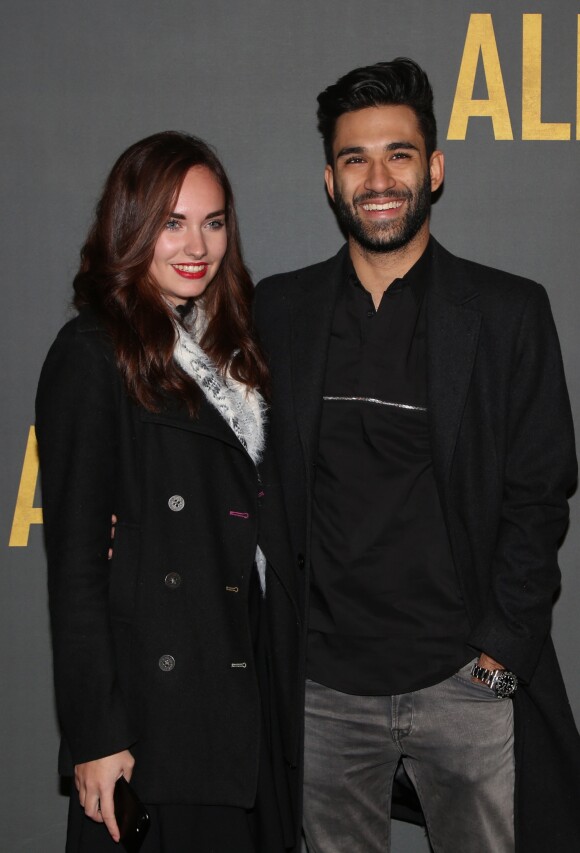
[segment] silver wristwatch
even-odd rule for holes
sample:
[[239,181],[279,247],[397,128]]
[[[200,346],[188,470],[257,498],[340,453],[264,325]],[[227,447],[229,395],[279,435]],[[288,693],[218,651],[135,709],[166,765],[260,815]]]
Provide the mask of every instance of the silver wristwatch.
[[475,662],[471,670],[471,675],[491,688],[498,698],[507,698],[513,695],[517,688],[518,684],[517,676],[513,673],[507,670],[496,669],[492,670],[487,669],[480,666]]

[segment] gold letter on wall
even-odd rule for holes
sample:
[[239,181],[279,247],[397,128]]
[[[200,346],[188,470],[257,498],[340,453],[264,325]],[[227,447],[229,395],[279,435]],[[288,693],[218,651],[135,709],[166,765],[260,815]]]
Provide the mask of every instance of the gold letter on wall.
[[[491,14],[472,14],[470,18],[447,137],[450,140],[464,140],[466,136],[468,121],[471,116],[489,116],[492,120],[495,140],[513,140],[513,135],[499,58]],[[488,99],[472,99],[480,52],[488,93]]]
[[522,140],[569,140],[571,136],[570,123],[541,122],[542,56],[542,14],[523,14],[522,97]]
[[31,524],[42,524],[43,520],[42,513],[42,508],[33,506],[39,468],[38,454],[35,430],[31,425],[29,432],[22,472],[9,543],[9,547],[24,547],[28,545],[29,532]]

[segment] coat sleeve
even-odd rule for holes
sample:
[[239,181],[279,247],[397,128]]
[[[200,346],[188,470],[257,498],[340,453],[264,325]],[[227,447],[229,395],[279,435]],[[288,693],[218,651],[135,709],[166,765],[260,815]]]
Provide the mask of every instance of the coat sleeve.
[[547,295],[542,287],[536,286],[528,299],[523,313],[516,345],[509,391],[504,484],[501,520],[494,556],[491,588],[484,617],[470,638],[470,643],[510,668],[526,683],[531,679],[540,653],[550,630],[552,605],[560,583],[557,550],[568,524],[568,495],[574,487],[577,474],[572,418],[557,335]]
[[101,332],[79,331],[74,320],[60,332],[43,366],[36,399],[36,424],[41,472],[45,540],[48,562],[48,583],[54,659],[55,688],[58,712],[64,736],[75,764],[114,753],[130,746],[136,739],[127,720],[115,670],[115,658],[108,606],[108,594],[110,567],[108,556],[118,460],[120,380],[110,352]]

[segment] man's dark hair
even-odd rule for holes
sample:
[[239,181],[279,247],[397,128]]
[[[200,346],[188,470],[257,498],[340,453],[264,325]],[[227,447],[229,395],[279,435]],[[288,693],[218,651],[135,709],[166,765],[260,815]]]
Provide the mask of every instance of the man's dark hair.
[[370,66],[356,68],[342,77],[318,96],[318,129],[322,135],[327,163],[333,165],[333,145],[337,120],[342,114],[374,106],[401,105],[411,108],[415,113],[425,144],[428,159],[436,148],[436,122],[433,110],[433,92],[427,76],[417,63],[407,58],[397,58],[388,62],[380,62]]

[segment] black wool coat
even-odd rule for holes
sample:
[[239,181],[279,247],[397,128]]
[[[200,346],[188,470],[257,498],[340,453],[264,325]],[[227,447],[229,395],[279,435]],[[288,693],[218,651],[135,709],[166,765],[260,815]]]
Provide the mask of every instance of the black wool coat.
[[[136,760],[133,780],[142,800],[154,803],[189,802],[252,807],[256,788],[262,710],[248,617],[248,593],[258,541],[270,558],[282,539],[271,529],[273,547],[261,529],[260,517],[267,516],[268,497],[251,458],[220,414],[203,396],[198,418],[192,419],[182,407],[170,404],[156,415],[132,403],[125,393],[109,341],[90,311],[85,310],[61,330],[46,359],[38,388],[36,425],[40,456],[57,704],[63,733],[60,770],[71,774],[73,765],[130,748]],[[270,563],[267,577],[272,603],[272,665],[283,706],[295,707],[287,698],[287,637],[298,633],[292,574],[278,575]],[[117,518],[113,560],[107,560],[112,512]]]
[[[471,627],[468,643],[503,663],[520,677],[521,685],[514,697],[516,736],[516,836],[518,853],[569,853],[571,838],[580,839],[580,742],[549,634],[552,604],[560,582],[556,548],[568,525],[567,493],[573,488],[577,474],[571,414],[558,341],[545,289],[535,283],[455,257],[434,241],[432,277],[427,294],[428,361],[428,398],[433,468],[451,543],[456,572]],[[336,295],[343,277],[347,248],[343,247],[335,258],[295,272],[274,276],[257,285],[255,321],[273,373],[271,447],[279,466],[297,573],[302,578],[301,603],[307,613],[312,485],[315,470],[327,350]]]

